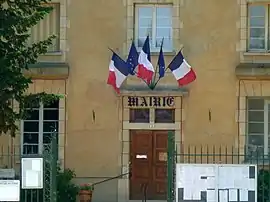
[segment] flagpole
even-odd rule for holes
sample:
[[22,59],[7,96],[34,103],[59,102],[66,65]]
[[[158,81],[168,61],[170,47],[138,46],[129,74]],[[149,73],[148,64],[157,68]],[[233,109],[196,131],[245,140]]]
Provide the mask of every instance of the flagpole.
[[[161,79],[160,77],[154,85],[154,89],[155,87],[160,80]],[[165,74],[168,69],[171,63],[167,66],[167,67],[164,72],[165,72]],[[183,47],[182,47],[178,53],[182,51]]]

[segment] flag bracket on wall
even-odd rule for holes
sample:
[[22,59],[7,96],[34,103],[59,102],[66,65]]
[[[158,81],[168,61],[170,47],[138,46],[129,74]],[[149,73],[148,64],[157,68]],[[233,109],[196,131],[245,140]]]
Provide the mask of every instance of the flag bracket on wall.
[[149,40],[149,36],[147,36],[145,40],[144,44],[140,53],[138,53],[135,45],[133,40],[130,48],[127,60],[123,60],[120,56],[111,49],[112,53],[112,56],[109,67],[109,75],[107,80],[107,84],[111,85],[119,95],[121,86],[128,76],[136,76],[145,82],[149,89],[154,90],[159,81],[164,77],[167,70],[171,71],[178,83],[178,86],[181,87],[186,85],[192,82],[196,79],[196,74],[192,68],[187,62],[184,57],[182,53],[182,49],[178,52],[167,67],[165,69],[165,62],[163,52],[163,39],[161,44],[157,64],[155,69],[151,61],[151,56]]

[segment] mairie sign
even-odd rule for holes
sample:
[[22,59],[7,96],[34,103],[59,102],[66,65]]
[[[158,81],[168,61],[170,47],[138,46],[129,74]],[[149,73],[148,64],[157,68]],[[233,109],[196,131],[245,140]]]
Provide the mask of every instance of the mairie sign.
[[143,97],[129,96],[127,100],[128,102],[128,106],[131,107],[174,107],[175,101],[174,97],[159,97],[157,96]]

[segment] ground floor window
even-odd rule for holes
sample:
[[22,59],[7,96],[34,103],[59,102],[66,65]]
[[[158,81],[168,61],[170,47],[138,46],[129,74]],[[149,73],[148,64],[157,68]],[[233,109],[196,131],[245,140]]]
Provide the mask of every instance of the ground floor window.
[[270,112],[270,97],[269,99],[265,98],[248,98],[247,101],[247,126],[246,147],[246,151],[248,156],[256,156],[263,157],[261,156],[267,157],[270,153],[269,147],[270,145],[270,138],[269,140],[270,134],[270,116],[269,118]]
[[56,140],[58,144],[59,112],[59,101],[55,101],[47,105],[41,104],[28,111],[28,115],[26,119],[22,120],[21,127],[21,133],[22,149],[21,147],[22,154],[42,154],[44,150],[51,143],[52,135],[56,135]]

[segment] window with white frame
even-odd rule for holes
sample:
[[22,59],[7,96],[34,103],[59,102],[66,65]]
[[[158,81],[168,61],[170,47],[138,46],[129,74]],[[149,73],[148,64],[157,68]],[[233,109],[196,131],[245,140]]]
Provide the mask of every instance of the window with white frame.
[[38,107],[30,109],[26,119],[22,121],[21,128],[22,154],[42,154],[47,145],[47,149],[52,139],[52,135],[57,135],[56,140],[58,144],[58,137],[59,117],[59,101],[55,101],[47,106],[42,104]]
[[31,28],[30,32],[30,37],[29,42],[30,44],[45,40],[50,36],[54,35],[57,37],[53,39],[52,43],[48,48],[48,52],[59,52],[60,50],[60,4],[58,3],[52,3],[54,4],[49,4],[47,5],[53,7],[53,10],[48,14],[36,25]]
[[270,142],[270,108],[270,100],[258,98],[248,98],[247,101],[247,137],[246,143],[247,155],[250,156],[257,156],[262,157],[270,154],[269,148]]
[[152,4],[150,5],[135,5],[135,43],[138,48],[143,48],[142,47],[147,35],[149,35],[151,48],[151,52],[158,52],[160,48],[162,40],[164,37],[163,46],[163,52],[169,52],[173,51],[172,23],[172,5],[162,5]]
[[252,4],[248,5],[248,50],[254,52],[269,52],[270,48],[269,38],[270,32],[269,33],[270,27],[270,23],[269,19],[270,19],[269,11],[270,5],[266,4]]

